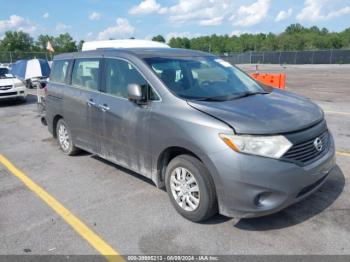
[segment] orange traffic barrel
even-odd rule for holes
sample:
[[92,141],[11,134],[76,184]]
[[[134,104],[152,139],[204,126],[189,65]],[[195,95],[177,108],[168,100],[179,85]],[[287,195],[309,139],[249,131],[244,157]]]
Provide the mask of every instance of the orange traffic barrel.
[[274,88],[285,89],[286,81],[286,74],[282,73],[278,74],[260,73],[252,73],[249,75],[258,81],[266,85],[274,87]]

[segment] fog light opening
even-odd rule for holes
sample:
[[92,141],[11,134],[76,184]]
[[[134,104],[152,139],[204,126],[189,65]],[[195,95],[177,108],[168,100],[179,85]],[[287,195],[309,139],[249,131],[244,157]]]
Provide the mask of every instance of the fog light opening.
[[270,192],[264,192],[259,194],[255,197],[254,202],[254,203],[257,207],[261,207],[265,206],[267,200],[271,194]]

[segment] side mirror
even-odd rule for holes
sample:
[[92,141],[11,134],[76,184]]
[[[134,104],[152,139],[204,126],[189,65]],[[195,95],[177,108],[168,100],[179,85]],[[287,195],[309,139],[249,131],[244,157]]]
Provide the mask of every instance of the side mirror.
[[128,99],[131,101],[138,103],[144,100],[143,97],[142,93],[142,89],[140,85],[136,84],[130,84],[127,86],[128,94]]

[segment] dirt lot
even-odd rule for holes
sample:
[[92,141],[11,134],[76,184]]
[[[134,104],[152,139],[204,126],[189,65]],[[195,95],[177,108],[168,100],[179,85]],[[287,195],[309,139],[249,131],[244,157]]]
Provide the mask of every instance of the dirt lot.
[[[261,218],[240,220],[231,219],[218,215],[204,224],[196,224],[186,220],[176,213],[169,200],[166,192],[159,190],[148,180],[138,175],[86,153],[73,157],[63,155],[45,127],[41,125],[36,111],[35,96],[30,96],[26,104],[7,102],[0,102],[0,152],[27,176],[50,194],[114,249],[121,254],[295,254],[350,254],[350,187],[348,182],[350,178],[350,153],[350,124],[350,66],[320,66],[259,66],[262,71],[287,71],[287,89],[311,98],[325,110],[329,127],[335,138],[338,153],[337,158],[338,165],[322,188],[304,201],[273,215]],[[99,254],[94,248],[64,220],[15,176],[0,163],[0,254]],[[255,71],[254,65],[243,65],[242,68],[248,71]]]

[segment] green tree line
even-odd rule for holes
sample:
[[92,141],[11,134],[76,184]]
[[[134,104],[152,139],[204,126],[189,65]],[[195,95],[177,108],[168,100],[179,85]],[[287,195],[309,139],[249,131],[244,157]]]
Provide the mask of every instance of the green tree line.
[[[253,34],[245,33],[238,36],[220,35],[201,36],[193,38],[179,37],[171,38],[168,43],[171,47],[195,49],[220,54],[237,52],[258,51],[284,51],[307,50],[332,49],[350,48],[350,27],[341,32],[331,32],[325,28],[319,28],[315,26],[308,28],[298,24],[292,24],[279,34],[269,33],[265,34],[263,33]],[[0,52],[8,51],[17,52],[46,52],[47,41],[50,41],[56,53],[69,52],[79,51],[84,41],[76,41],[67,33],[56,36],[44,35],[40,35],[35,39],[27,33],[20,31],[7,31],[0,42]],[[166,42],[162,35],[154,36],[152,40],[162,42]]]
[[80,50],[82,45],[83,41],[77,42],[67,33],[58,35],[57,37],[46,35],[39,35],[36,40],[27,33],[20,31],[6,31],[3,38],[0,42],[0,52],[4,52],[8,51],[15,52],[46,52],[47,42],[50,41],[53,47],[57,53],[68,52],[72,52]]
[[[307,28],[299,24],[292,24],[285,29],[285,31],[279,34],[269,33],[263,33],[253,34],[245,33],[238,36],[220,35],[202,36],[189,39],[186,37],[175,37],[170,39],[168,43],[171,47],[182,48],[187,48],[220,54],[237,52],[258,51],[285,51],[308,50],[335,49],[350,48],[350,27],[341,32],[329,32],[329,30],[325,28],[320,29],[316,26],[314,26]],[[164,37],[158,35],[152,40],[163,42],[165,42]]]

